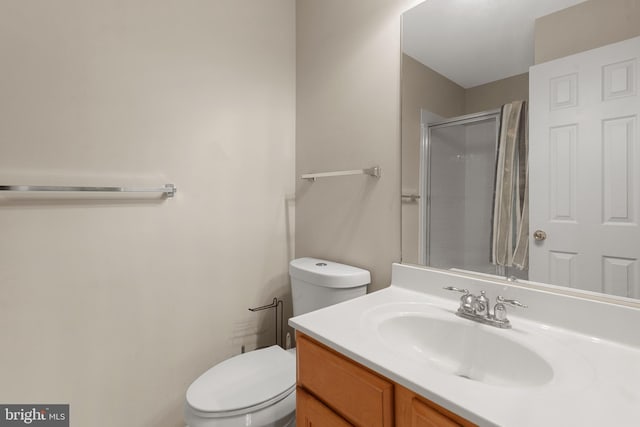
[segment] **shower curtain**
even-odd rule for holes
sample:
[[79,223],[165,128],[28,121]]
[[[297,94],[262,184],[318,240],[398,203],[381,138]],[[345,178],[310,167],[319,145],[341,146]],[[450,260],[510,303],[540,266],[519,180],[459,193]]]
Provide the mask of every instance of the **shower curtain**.
[[496,265],[526,269],[528,265],[528,230],[529,226],[528,201],[528,132],[527,105],[525,101],[516,101],[502,106],[498,143],[493,211],[492,237],[491,248],[491,262]]

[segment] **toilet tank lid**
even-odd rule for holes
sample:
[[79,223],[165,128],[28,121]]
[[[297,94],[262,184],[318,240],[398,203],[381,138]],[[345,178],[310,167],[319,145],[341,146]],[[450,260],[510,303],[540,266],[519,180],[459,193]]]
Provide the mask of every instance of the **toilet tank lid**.
[[336,262],[314,258],[306,257],[292,260],[289,267],[289,272],[292,278],[302,280],[319,286],[339,288],[348,288],[366,285],[371,282],[370,271]]

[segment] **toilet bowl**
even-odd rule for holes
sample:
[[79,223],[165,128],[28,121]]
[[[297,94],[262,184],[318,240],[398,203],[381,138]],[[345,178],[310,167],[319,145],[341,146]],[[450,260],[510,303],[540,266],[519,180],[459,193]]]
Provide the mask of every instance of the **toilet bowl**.
[[286,427],[295,425],[295,383],[296,379],[295,350],[284,350],[277,345],[232,357],[216,365],[197,378],[187,390],[185,408],[185,421],[189,427],[240,427],[253,426]]
[[[197,378],[187,390],[184,416],[187,427],[295,427],[295,410],[296,366],[295,349],[285,350],[278,346],[271,346],[232,357],[216,365]],[[298,315],[363,295],[370,280],[370,272],[355,267],[315,258],[300,258],[290,262],[290,271],[294,315]]]

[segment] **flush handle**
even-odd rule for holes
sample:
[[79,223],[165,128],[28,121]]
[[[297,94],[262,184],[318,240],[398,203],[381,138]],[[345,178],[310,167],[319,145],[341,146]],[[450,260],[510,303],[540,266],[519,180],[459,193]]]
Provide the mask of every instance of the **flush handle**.
[[533,234],[534,239],[537,241],[544,241],[547,237],[547,235],[545,231],[541,230],[536,230]]

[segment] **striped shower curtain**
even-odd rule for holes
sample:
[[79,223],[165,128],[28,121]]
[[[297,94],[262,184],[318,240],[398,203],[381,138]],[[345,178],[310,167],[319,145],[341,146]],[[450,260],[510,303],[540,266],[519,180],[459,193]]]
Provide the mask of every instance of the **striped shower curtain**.
[[528,230],[529,226],[528,191],[528,134],[527,103],[523,101],[516,101],[502,106],[500,129],[499,133],[493,211],[491,255],[491,262],[496,265],[526,269],[528,265]]

